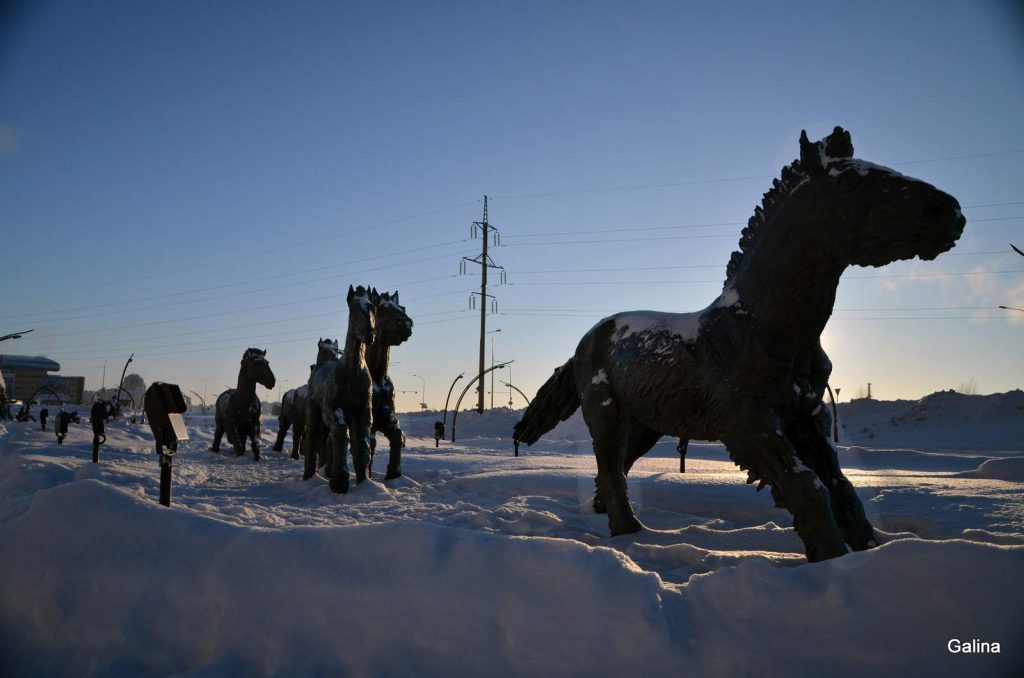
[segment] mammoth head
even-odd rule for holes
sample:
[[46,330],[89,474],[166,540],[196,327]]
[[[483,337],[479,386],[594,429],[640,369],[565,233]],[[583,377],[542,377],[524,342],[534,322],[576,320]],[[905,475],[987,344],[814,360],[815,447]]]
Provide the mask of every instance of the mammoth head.
[[830,162],[836,159],[851,158],[854,152],[850,133],[837,125],[830,135],[817,142],[810,142],[804,129],[799,140],[800,148],[800,167],[809,174],[817,174],[823,172]]

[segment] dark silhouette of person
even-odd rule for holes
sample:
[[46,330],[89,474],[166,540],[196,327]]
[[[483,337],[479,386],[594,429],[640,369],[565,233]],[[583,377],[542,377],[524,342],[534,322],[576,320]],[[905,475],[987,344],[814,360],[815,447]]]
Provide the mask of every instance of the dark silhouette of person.
[[41,408],[40,415],[41,431],[46,431],[46,424],[49,413],[47,408]]

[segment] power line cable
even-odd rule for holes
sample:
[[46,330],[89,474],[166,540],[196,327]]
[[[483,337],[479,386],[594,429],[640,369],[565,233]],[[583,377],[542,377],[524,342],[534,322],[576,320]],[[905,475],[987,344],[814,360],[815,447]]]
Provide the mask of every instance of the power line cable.
[[[252,251],[227,258],[221,258],[203,263],[189,266],[180,266],[170,269],[134,277],[137,280],[158,277],[215,266],[234,261],[245,260],[258,255],[276,253],[286,250],[310,245],[341,237],[400,223],[447,211],[449,211],[480,202],[479,198],[456,204],[355,229],[351,229],[328,235],[295,243],[289,243],[259,250]],[[78,291],[107,287],[106,282],[96,285],[77,287]],[[51,294],[58,290],[53,290],[46,292],[39,292],[23,296],[27,298]]]
[[[508,284],[512,286],[537,286],[544,285],[548,286],[563,285],[573,286],[580,285],[653,285],[690,284],[723,284],[723,279],[709,279],[707,280],[653,280],[641,281],[633,280],[623,281],[619,280],[603,281],[548,281],[514,282]],[[1024,269],[1018,270],[953,272],[933,273],[881,274],[855,276],[843,276],[843,280],[856,279],[895,278],[938,277],[1013,274],[1024,273]]]
[[[196,289],[92,305],[75,307],[15,316],[0,316],[4,320],[12,318],[30,318],[34,316],[102,308],[130,303],[140,303],[178,296],[211,291],[305,274],[371,261],[409,254],[465,242],[465,239],[367,257],[317,267],[289,272]],[[194,303],[233,296],[323,281],[340,277],[370,273],[379,270],[423,262],[452,256],[457,253],[450,253],[386,265],[360,271],[344,273],[281,285],[271,288],[263,288],[198,300],[187,300],[181,303]]]
[[[611,187],[602,187],[556,191],[526,193],[491,196],[491,200],[508,200],[528,198],[553,197],[639,190],[643,190],[747,181],[754,180],[772,180],[776,175],[748,175],[744,176],[687,180],[676,182],[670,182]],[[975,154],[953,156],[897,162],[892,164],[896,166],[921,164],[999,156],[1024,153],[1024,148]]]
[[[305,299],[299,302],[293,300],[272,304],[266,304],[261,306],[237,309],[168,320],[163,320],[112,327],[108,327],[49,335],[49,339],[77,335],[153,326],[176,323],[222,316],[263,310],[285,306],[293,306],[297,303],[308,303],[316,301],[335,300],[339,298],[339,294],[333,294]],[[453,292],[439,294],[406,300],[406,302],[437,298],[457,294],[466,294],[462,290]]]
[[[733,222],[713,222],[698,224],[691,224],[667,226],[644,226],[581,230],[536,232],[505,236],[506,240],[535,237],[552,237],[566,235],[650,231],[690,229],[715,227],[746,226],[748,221],[737,221]],[[996,203],[962,206],[962,209],[973,209],[987,207],[1017,205],[1024,204],[1024,201]],[[996,218],[968,219],[968,222],[978,222],[1004,220],[1020,219],[1024,217],[1004,217]]]

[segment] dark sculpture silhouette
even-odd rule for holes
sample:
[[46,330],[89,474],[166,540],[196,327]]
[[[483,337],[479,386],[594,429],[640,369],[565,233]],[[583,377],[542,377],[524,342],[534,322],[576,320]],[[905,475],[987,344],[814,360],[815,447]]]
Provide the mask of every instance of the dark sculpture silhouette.
[[365,346],[375,341],[376,311],[371,291],[361,286],[354,290],[350,285],[346,300],[349,310],[349,319],[344,351],[339,359],[327,361],[318,367],[311,377],[307,410],[304,481],[316,474],[318,459],[326,459],[331,489],[339,493],[347,492],[349,485],[347,462],[350,434],[354,469],[358,484],[366,479],[369,460],[369,445],[371,422],[372,382],[365,358]]
[[260,459],[260,437],[262,428],[261,415],[261,404],[255,390],[257,383],[271,390],[277,382],[266,358],[266,351],[254,348],[248,348],[243,355],[236,388],[226,390],[217,397],[215,408],[215,432],[211,450],[218,453],[223,434],[227,435],[228,441],[233,447],[238,457],[244,454],[246,441],[249,440],[255,461]]
[[600,321],[582,338],[574,354],[543,386],[515,428],[514,439],[531,444],[580,407],[592,437],[597,466],[595,509],[606,510],[613,536],[641,529],[628,501],[626,477],[632,465],[664,434],[682,439],[722,440],[735,464],[748,471],[748,482],[770,485],[776,504],[789,509],[809,561],[817,561],[876,545],[876,537],[851,483],[842,474],[830,435],[830,416],[821,399],[832,367],[818,340],[831,314],[841,273],[850,265],[877,266],[917,256],[928,261],[953,247],[966,224],[956,200],[927,183],[855,158],[850,135],[839,127],[817,144],[800,135],[800,159],[785,167],[742,233],[739,252],[732,253],[722,294],[703,311],[685,314],[642,311],[620,313]]
[[399,302],[398,291],[393,294],[374,294],[373,300],[377,309],[376,339],[366,348],[366,360],[373,382],[372,409],[372,426],[370,440],[370,458],[369,465],[371,469],[376,446],[376,432],[382,432],[389,442],[389,460],[385,476],[386,480],[401,477],[401,452],[406,440],[396,414],[394,385],[388,374],[391,348],[409,339],[412,333],[413,322]]
[[[293,431],[292,435],[293,443],[291,458],[298,459],[303,446],[302,443],[306,426],[309,387],[308,383],[295,389],[291,389],[285,392],[280,406],[278,434],[272,449],[278,452],[282,451],[289,428]],[[336,360],[339,356],[338,341],[320,338],[318,342],[317,364],[310,366],[310,377],[318,366],[329,360]]]
[[277,436],[272,448],[275,452],[282,452],[289,428],[291,429],[293,444],[291,458],[298,459],[305,428],[306,406],[308,395],[308,385],[303,385],[297,388],[286,391],[282,398],[278,419],[279,425]]
[[108,411],[105,403],[101,400],[97,400],[92,406],[90,413],[90,422],[94,433],[92,446],[93,452],[93,463],[98,462],[99,447],[106,442],[105,429],[105,423]]

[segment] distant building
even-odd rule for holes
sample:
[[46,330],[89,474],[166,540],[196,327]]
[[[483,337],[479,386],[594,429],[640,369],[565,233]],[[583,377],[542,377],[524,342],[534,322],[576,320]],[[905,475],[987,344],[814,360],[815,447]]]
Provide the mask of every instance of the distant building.
[[49,376],[48,372],[57,372],[60,368],[60,364],[48,358],[41,356],[0,355],[0,370],[6,383],[9,398],[13,400],[27,400],[41,387]]
[[56,393],[62,403],[79,404],[83,403],[85,377],[80,376],[47,375],[44,380],[43,385],[47,387],[51,393],[43,390],[36,399],[43,403],[57,403],[58,399],[51,394]]
[[134,392],[128,390],[122,387],[119,392],[118,387],[108,387],[99,390],[93,393],[92,400],[102,400],[112,402],[117,396],[119,407],[141,407],[143,401],[144,393]]

